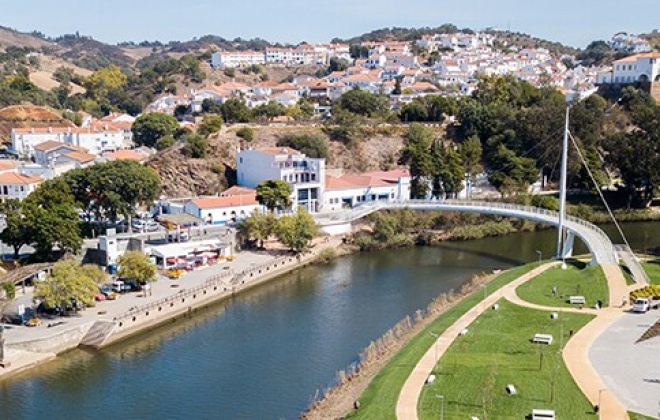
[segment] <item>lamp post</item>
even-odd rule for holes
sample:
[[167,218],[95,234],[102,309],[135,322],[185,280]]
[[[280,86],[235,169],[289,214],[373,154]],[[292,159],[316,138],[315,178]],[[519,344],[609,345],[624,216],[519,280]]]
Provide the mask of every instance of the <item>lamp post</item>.
[[542,256],[542,251],[538,250],[534,251],[536,252],[539,258],[539,266],[541,266]]
[[434,344],[435,350],[435,363],[434,368],[436,364],[437,366],[438,360],[438,344],[439,334],[432,332],[430,332],[430,335],[434,337],[436,339]]
[[597,409],[598,415],[598,419],[601,419],[601,411],[602,413],[601,406],[601,398],[602,392],[608,390],[605,388],[598,390],[598,404]]
[[437,398],[441,400],[441,407],[440,416],[440,420],[443,420],[444,418],[444,395],[436,395]]

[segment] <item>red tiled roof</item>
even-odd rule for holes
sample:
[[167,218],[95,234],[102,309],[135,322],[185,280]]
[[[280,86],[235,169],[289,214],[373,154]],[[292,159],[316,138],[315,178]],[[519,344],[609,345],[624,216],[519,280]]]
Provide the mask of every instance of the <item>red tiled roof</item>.
[[66,148],[72,151],[86,152],[86,149],[76,146],[60,142],[54,141],[47,141],[38,144],[34,146],[34,149],[40,151],[47,152],[61,148]]
[[117,150],[117,151],[105,154],[104,157],[117,160],[132,160],[140,162],[144,160],[144,156],[131,150]]
[[238,195],[214,197],[202,198],[198,198],[191,200],[198,208],[203,209],[222,208],[257,204],[256,193],[249,195]]
[[23,184],[25,185],[39,183],[43,181],[43,178],[36,176],[30,176],[16,173],[12,172],[8,172],[0,174],[0,184]]
[[249,195],[256,194],[256,190],[250,188],[238,186],[233,186],[220,193],[221,196],[232,196]]
[[83,163],[87,163],[95,160],[96,156],[95,155],[83,152],[76,151],[72,151],[63,155]]

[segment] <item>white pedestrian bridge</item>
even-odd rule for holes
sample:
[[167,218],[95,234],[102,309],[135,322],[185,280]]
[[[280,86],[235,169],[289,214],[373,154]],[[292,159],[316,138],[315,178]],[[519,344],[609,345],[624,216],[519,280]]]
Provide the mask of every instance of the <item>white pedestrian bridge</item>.
[[[335,213],[322,213],[315,215],[317,222],[325,232],[336,233],[348,232],[352,222],[379,210],[407,208],[413,210],[422,210],[453,211],[497,215],[523,219],[555,226],[559,224],[559,212],[536,207],[496,202],[456,200],[404,200],[387,202],[381,201],[369,202],[350,209]],[[566,215],[564,222],[567,235],[563,252],[563,257],[571,256],[573,245],[573,239],[576,235],[590,250],[592,257],[592,264],[618,264],[619,257],[616,250],[609,237],[596,225],[573,216]]]

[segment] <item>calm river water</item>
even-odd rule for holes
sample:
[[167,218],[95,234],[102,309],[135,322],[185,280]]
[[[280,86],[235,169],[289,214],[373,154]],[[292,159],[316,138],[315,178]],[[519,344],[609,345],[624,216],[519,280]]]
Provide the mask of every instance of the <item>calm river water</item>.
[[[329,384],[336,371],[355,361],[360,350],[402,318],[425,306],[439,293],[459,287],[475,273],[514,266],[537,259],[539,250],[545,258],[553,254],[556,230],[549,230],[474,241],[449,243],[435,248],[427,247],[353,255],[324,266],[307,267],[270,284],[203,311],[191,319],[183,320],[99,352],[77,350],[64,355],[54,362],[9,380],[0,383],[0,419],[79,418],[143,419],[150,418],[175,419],[230,419],[239,418],[262,419],[295,418],[308,404],[317,389]],[[634,248],[660,246],[660,223],[636,223],[623,226]]]

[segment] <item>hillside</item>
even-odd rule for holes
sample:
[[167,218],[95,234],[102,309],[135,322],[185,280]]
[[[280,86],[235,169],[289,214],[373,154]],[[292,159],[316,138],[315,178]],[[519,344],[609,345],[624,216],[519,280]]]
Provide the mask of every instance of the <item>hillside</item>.
[[12,46],[22,48],[28,48],[34,50],[39,50],[45,47],[53,47],[55,43],[31,34],[22,33],[6,27],[0,26],[0,51],[5,51],[7,47]]
[[[162,180],[165,195],[169,197],[181,197],[219,193],[235,182],[235,155],[237,147],[275,147],[279,138],[288,133],[302,134],[306,133],[320,135],[328,139],[319,127],[255,127],[255,139],[248,143],[235,135],[235,128],[226,128],[210,138],[209,155],[204,159],[187,159],[181,153],[182,144],[178,144],[157,154],[148,164],[158,172]],[[400,150],[403,146],[403,127],[393,127],[381,130],[375,130],[356,146],[350,149],[342,143],[332,141],[328,142],[330,156],[327,161],[328,173],[354,173],[372,170],[382,170],[395,168]],[[443,135],[444,131],[437,134]]]
[[0,141],[7,143],[11,143],[11,128],[69,126],[74,127],[73,123],[65,119],[56,111],[43,107],[28,105],[16,105],[0,109]]

